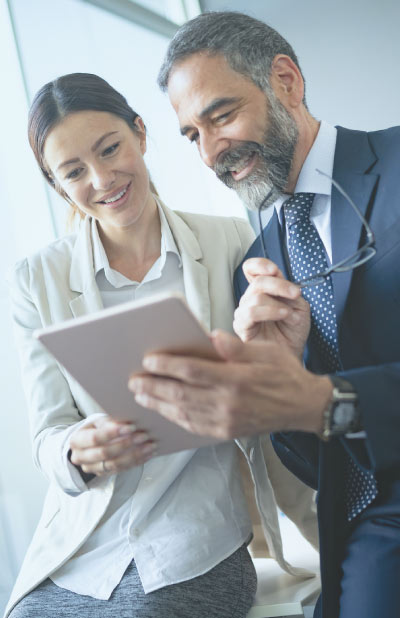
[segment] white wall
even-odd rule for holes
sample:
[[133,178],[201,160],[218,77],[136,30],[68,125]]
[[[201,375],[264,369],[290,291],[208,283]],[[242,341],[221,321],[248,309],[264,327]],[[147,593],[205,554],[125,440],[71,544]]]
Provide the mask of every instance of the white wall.
[[44,493],[44,483],[32,464],[25,402],[20,383],[18,365],[13,343],[8,314],[8,292],[5,281],[6,270],[20,257],[40,244],[44,244],[53,238],[52,222],[43,184],[33,165],[32,157],[27,144],[25,122],[10,122],[14,118],[26,118],[27,104],[6,4],[3,0],[0,4],[0,58],[7,63],[7,71],[2,71],[2,94],[0,98],[1,138],[0,171],[0,203],[1,215],[0,238],[0,340],[1,344],[0,371],[0,404],[1,421],[0,444],[0,613],[23,556],[39,513]]

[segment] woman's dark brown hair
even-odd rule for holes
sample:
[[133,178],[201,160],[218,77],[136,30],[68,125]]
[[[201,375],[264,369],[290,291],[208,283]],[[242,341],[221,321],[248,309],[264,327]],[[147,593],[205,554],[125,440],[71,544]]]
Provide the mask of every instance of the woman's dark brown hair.
[[[125,98],[106,81],[95,74],[83,73],[72,73],[60,77],[44,85],[36,94],[30,108],[28,120],[28,132],[29,142],[42,172],[47,181],[67,200],[73,210],[72,217],[77,213],[83,218],[83,215],[54,179],[44,159],[43,151],[46,139],[52,129],[64,118],[72,113],[87,110],[106,112],[114,114],[124,120],[133,131],[139,133],[139,129],[135,123],[138,114],[130,107]],[[158,193],[150,180],[150,186],[152,193]]]

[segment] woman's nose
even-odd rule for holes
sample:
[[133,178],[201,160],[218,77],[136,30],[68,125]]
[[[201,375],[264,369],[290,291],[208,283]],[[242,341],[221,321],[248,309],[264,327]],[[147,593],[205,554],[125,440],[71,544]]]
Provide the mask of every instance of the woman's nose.
[[95,190],[107,190],[112,187],[115,180],[115,173],[111,170],[105,166],[97,166],[92,168],[91,181],[92,185]]

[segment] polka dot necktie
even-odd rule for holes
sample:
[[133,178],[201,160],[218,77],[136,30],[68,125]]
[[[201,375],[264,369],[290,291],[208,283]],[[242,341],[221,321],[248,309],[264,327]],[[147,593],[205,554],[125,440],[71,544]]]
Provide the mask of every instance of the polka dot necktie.
[[[288,252],[292,274],[295,281],[299,281],[326,270],[328,266],[324,245],[316,229],[310,219],[310,213],[315,194],[311,193],[297,193],[284,203],[284,213],[288,234]],[[302,289],[302,296],[310,303],[311,317],[311,327],[310,338],[320,353],[324,363],[323,372],[334,373],[340,368],[337,335],[337,325],[331,277],[326,277],[322,283]],[[377,494],[376,482],[372,473],[364,470],[357,465],[346,451],[345,493],[347,517],[349,522],[360,513],[373,501]]]

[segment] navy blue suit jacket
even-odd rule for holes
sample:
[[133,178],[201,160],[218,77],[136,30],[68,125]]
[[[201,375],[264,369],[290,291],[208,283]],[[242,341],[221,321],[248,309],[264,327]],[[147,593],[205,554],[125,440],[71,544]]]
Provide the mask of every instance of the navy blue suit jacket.
[[[359,395],[363,425],[367,435],[366,440],[337,439],[323,444],[315,435],[298,432],[275,434],[272,439],[277,453],[288,468],[308,484],[318,490],[317,498],[320,527],[322,594],[323,618],[337,618],[339,612],[340,572],[347,527],[344,509],[343,449],[347,450],[362,465],[373,470],[378,479],[390,477],[400,478],[400,127],[369,133],[338,128],[333,176],[349,194],[368,220],[376,238],[376,254],[366,265],[346,273],[334,273],[332,277],[337,317],[339,350],[342,370],[337,373],[353,384]],[[350,256],[363,241],[362,224],[338,191],[333,187],[331,217],[333,264]],[[263,232],[269,258],[288,276],[283,249],[284,241],[276,212]],[[316,373],[322,371],[318,354],[309,341],[304,359],[308,368]],[[235,275],[235,289],[238,300],[248,285],[240,266]],[[253,244],[245,258],[263,255],[259,237]]]

